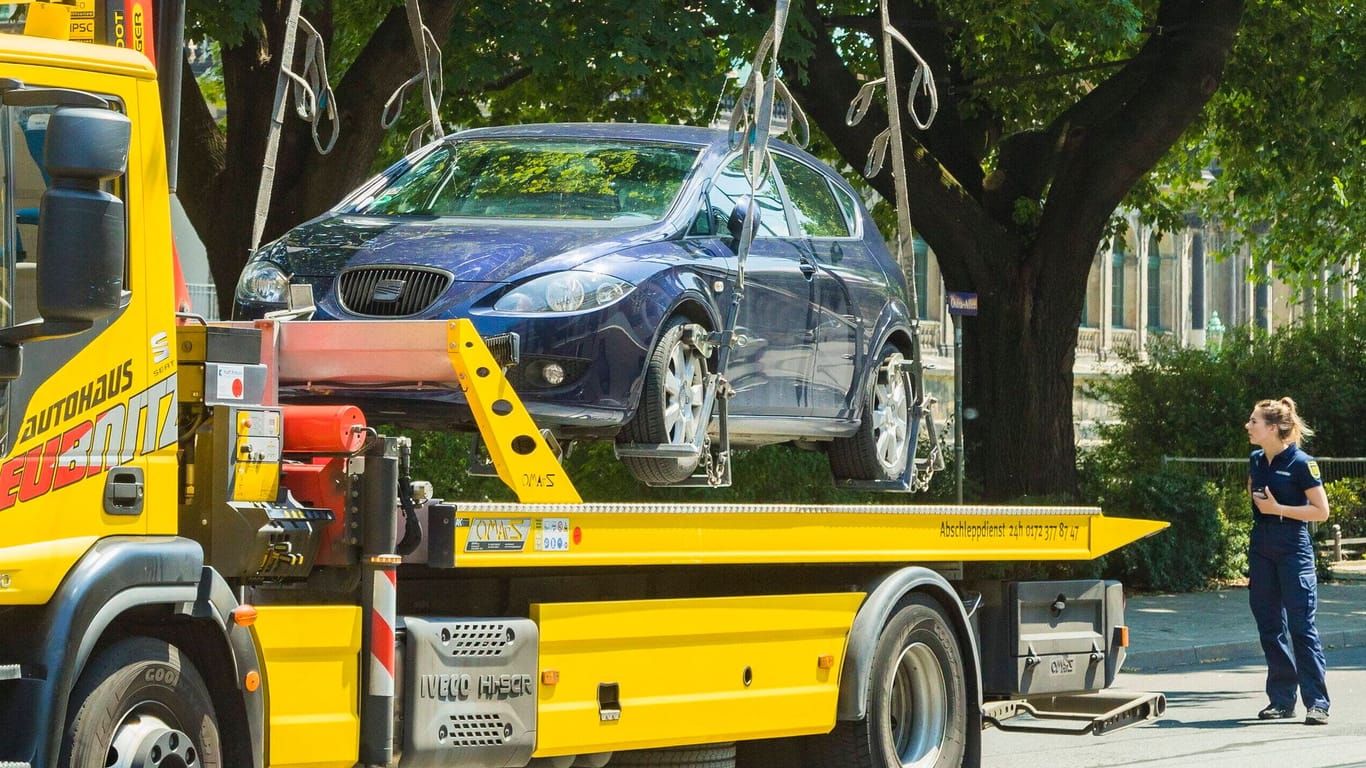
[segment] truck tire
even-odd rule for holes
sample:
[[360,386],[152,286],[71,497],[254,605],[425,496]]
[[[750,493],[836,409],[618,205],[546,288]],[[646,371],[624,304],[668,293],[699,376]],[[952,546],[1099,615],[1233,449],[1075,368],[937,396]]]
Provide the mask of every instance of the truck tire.
[[609,761],[609,768],[736,768],[736,744],[731,742],[726,743],[698,745],[618,752]]
[[[618,438],[622,442],[657,445],[686,445],[692,443],[698,430],[707,430],[710,414],[701,413],[707,366],[706,359],[697,348],[684,341],[684,327],[689,323],[684,317],[675,317],[666,326],[648,360],[643,387],[637,410]],[[688,459],[627,456],[621,459],[628,471],[639,481],[654,485],[667,485],[677,483],[690,477],[699,464],[699,456]]]
[[836,479],[887,481],[900,480],[910,456],[911,410],[914,393],[908,376],[897,367],[904,359],[903,353],[892,344],[885,344],[880,354],[877,371],[871,387],[865,392],[860,425],[856,433],[848,438],[838,438],[831,443],[828,453],[832,474]]
[[870,673],[867,715],[863,721],[838,723],[830,735],[819,742],[821,756],[816,765],[867,768],[947,768],[960,766],[966,746],[967,708],[965,669],[958,641],[942,607],[935,600],[918,594],[905,597],[881,632]]
[[221,768],[220,735],[212,702],[206,685],[194,666],[175,647],[157,639],[135,637],[118,641],[99,653],[86,668],[73,691],[59,766],[66,768]]

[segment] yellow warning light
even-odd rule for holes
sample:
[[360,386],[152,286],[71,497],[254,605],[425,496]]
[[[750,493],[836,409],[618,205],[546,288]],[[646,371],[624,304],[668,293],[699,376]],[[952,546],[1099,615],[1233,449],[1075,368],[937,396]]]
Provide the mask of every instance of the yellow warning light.
[[552,670],[543,670],[541,674],[541,683],[544,685],[557,685],[560,679],[560,674],[558,670]]
[[829,654],[826,654],[818,656],[817,663],[818,669],[828,670],[833,668],[835,659],[833,655]]
[[244,687],[247,692],[254,692],[260,687],[260,677],[258,671],[252,670],[245,675],[243,683]]
[[1120,647],[1129,647],[1129,627],[1122,625],[1115,628],[1115,642]]

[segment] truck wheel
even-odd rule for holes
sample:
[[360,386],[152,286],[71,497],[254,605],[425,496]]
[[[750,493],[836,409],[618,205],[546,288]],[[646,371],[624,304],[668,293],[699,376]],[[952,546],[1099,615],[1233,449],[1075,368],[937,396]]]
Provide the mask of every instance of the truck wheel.
[[[679,446],[692,444],[699,430],[706,430],[709,414],[702,413],[707,360],[696,347],[684,341],[685,318],[675,317],[666,327],[648,360],[640,403],[632,419],[624,429],[619,440],[632,443]],[[637,480],[654,485],[668,485],[687,479],[697,467],[700,457],[682,458],[622,457],[623,464]]]
[[821,765],[866,768],[947,768],[961,764],[966,744],[967,708],[963,662],[957,639],[942,608],[933,600],[917,594],[907,597],[885,627],[879,639],[870,675],[867,715],[863,721],[838,723],[835,730],[822,742],[825,754]]
[[193,665],[173,646],[153,638],[138,637],[121,640],[102,651],[84,671],[73,691],[59,766],[67,768],[218,768],[221,764],[220,737],[213,706],[207,687]]
[[736,768],[736,744],[731,742],[725,743],[617,752],[608,763],[611,768]]
[[836,479],[895,481],[901,478],[910,453],[911,402],[913,397],[908,377],[899,367],[904,360],[902,352],[889,343],[882,349],[873,386],[865,394],[860,427],[852,437],[835,439],[828,450],[832,473]]

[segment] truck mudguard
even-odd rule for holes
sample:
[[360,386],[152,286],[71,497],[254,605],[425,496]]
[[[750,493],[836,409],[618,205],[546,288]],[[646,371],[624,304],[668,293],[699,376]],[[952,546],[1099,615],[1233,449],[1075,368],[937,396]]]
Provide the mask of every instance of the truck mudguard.
[[842,671],[836,719],[848,721],[862,720],[866,715],[868,703],[868,682],[879,638],[893,611],[902,598],[914,591],[921,591],[934,597],[942,604],[962,642],[960,646],[963,650],[970,717],[980,708],[982,701],[979,652],[970,627],[969,617],[952,586],[937,572],[921,566],[911,566],[891,572],[866,586],[867,597],[855,618],[850,634]]
[[149,605],[194,604],[199,594],[203,557],[199,543],[180,537],[117,537],[98,540],[64,579],[32,634],[43,642],[29,651],[33,655],[24,660],[47,674],[38,681],[39,690],[32,698],[34,706],[18,715],[23,722],[11,722],[8,728],[17,749],[36,768],[46,768],[56,763],[65,726],[65,713],[70,693],[102,633],[119,615],[133,607]]

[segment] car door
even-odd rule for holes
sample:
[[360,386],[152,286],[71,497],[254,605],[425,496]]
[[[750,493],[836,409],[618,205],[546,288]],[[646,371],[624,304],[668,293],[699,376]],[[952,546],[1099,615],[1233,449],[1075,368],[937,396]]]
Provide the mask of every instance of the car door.
[[[760,210],[760,222],[746,260],[746,288],[736,327],[746,342],[735,350],[727,375],[736,393],[729,406],[733,416],[800,416],[810,414],[809,387],[814,348],[808,329],[816,320],[811,311],[812,284],[803,271],[803,258],[809,256],[800,237],[796,237],[783,202],[775,173],[770,172],[754,195]],[[725,225],[736,204],[751,194],[751,184],[745,176],[740,156],[734,157],[713,178],[707,194],[708,213],[718,237],[729,238]]]
[[807,251],[803,268],[810,277],[812,295],[811,310],[814,322],[810,323],[813,368],[809,388],[809,400],[814,413],[825,418],[851,416],[856,375],[867,326],[874,322],[881,307],[876,297],[882,294],[877,277],[881,274],[861,240],[856,236],[851,217],[841,205],[829,179],[823,173],[799,159],[775,153],[775,160]]

